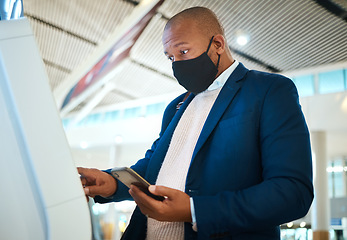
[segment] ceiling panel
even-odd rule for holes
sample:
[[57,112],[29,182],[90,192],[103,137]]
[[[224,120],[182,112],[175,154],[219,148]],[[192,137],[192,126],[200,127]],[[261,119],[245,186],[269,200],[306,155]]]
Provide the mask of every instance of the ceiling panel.
[[[104,97],[98,107],[122,102],[134,99],[158,95],[183,90],[173,78],[171,64],[164,55],[161,40],[162,31],[168,18],[186,8],[194,6],[205,6],[214,11],[223,23],[229,47],[233,50],[233,56],[249,68],[265,71],[288,71],[338,62],[347,61],[347,21],[331,12],[313,0],[279,0],[275,1],[253,0],[246,1],[234,0],[193,0],[189,1],[181,0],[165,0],[131,50],[129,62],[119,74],[112,80],[116,88]],[[126,16],[130,15],[136,6],[138,1],[122,0],[24,0],[24,11],[32,25],[48,74],[52,91],[79,66],[85,58],[89,57],[98,46],[102,45],[107,38]],[[239,30],[249,34],[250,42],[244,46],[239,46],[236,41],[236,34]],[[342,13],[346,13],[347,5],[346,0],[331,0],[339,7]],[[80,109],[94,96],[88,96],[74,111]]]
[[345,0],[331,0],[331,2],[335,3],[337,5],[346,11],[347,11],[347,1]]
[[135,61],[145,65],[151,68],[155,69],[161,73],[165,74],[174,78],[172,72],[171,63],[168,59],[164,54],[162,43],[162,34],[164,27],[166,23],[166,20],[162,18],[160,14],[157,14],[151,21],[142,34],[134,46],[131,52],[131,58]]
[[128,15],[129,15],[134,8],[134,5],[128,2],[120,0],[52,0],[43,1],[41,0],[24,0],[24,9],[25,15],[36,17],[54,25],[84,38],[92,42],[99,43],[109,36],[110,32]]
[[121,23],[126,16],[134,9],[134,5],[128,2],[119,0],[104,0],[100,1],[86,0],[75,0],[69,1],[65,0],[53,1],[31,0],[24,0],[24,9],[25,15],[29,20],[33,29],[41,54],[46,66],[52,91],[88,56],[93,52],[95,48],[107,38],[117,25]]
[[[199,5],[209,7],[218,15],[224,26],[227,39],[231,48],[242,52],[260,61],[281,71],[285,71],[319,65],[329,62],[336,62],[345,60],[347,55],[347,23],[342,19],[329,12],[313,1],[301,0],[287,1],[283,0],[273,1],[269,4],[262,0],[244,1],[226,1],[218,0],[216,1],[198,1]],[[172,16],[183,9],[196,5],[196,1],[166,1],[160,9],[161,13],[168,17]],[[249,34],[250,40],[249,44],[241,47],[236,42],[235,34],[237,30],[241,30]],[[337,53],[336,48],[341,50]]]
[[31,23],[35,36],[41,36],[36,39],[43,59],[56,64],[56,65],[71,71],[79,65],[83,59],[87,57],[95,48],[95,46],[87,42],[59,30],[48,25],[42,23],[32,18]]
[[[175,79],[162,76],[145,67],[133,62],[129,62],[128,66],[122,70],[122,72],[118,75],[117,75],[113,81],[117,89],[126,94],[135,98],[140,98],[152,96],[165,94],[170,92],[183,90],[183,88],[179,85]],[[133,90],[136,89],[136,91]]]
[[129,61],[124,69],[111,80],[115,87],[115,89],[106,95],[104,99],[100,103],[98,106],[99,107],[110,105],[141,98],[146,98],[154,96],[162,95],[167,93],[178,92],[182,92],[186,91],[178,84],[174,78],[167,77],[153,73],[153,70],[147,68],[147,67],[140,65],[135,62]]
[[51,66],[50,64],[46,64],[46,71],[48,76],[51,89],[52,90],[59,85],[60,81],[61,81],[67,77],[69,73],[65,72],[67,71],[59,70],[61,69],[54,67],[56,66]]

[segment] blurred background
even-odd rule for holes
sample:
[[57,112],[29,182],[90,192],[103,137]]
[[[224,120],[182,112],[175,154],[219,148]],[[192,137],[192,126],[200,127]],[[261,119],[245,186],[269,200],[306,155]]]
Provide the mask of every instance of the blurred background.
[[[228,43],[234,58],[243,63],[247,68],[282,74],[291,78],[298,88],[301,103],[311,134],[322,133],[325,153],[323,165],[326,176],[327,188],[322,190],[328,198],[329,212],[322,217],[329,218],[330,239],[347,239],[347,34],[347,0],[298,0],[288,1],[254,0],[250,1],[230,0],[168,0],[162,1],[136,0],[24,0],[24,17],[30,21],[48,76],[50,86],[57,103],[76,166],[92,167],[102,169],[118,166],[130,166],[140,159],[158,136],[163,112],[167,104],[176,96],[184,91],[173,77],[170,61],[164,56],[161,40],[162,31],[168,19],[185,8],[202,5],[213,10],[223,23]],[[94,204],[90,200],[90,207],[93,218],[94,239],[119,239],[128,221],[135,204],[131,201],[104,205]],[[312,239],[311,220],[317,216],[310,213],[306,217],[282,226],[282,239]],[[325,176],[316,172],[315,177]],[[152,2],[149,8],[143,6]]]

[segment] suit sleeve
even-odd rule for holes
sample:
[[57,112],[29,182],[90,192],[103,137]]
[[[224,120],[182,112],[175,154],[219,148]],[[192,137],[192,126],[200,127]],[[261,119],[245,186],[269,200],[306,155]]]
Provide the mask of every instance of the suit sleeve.
[[259,141],[260,155],[262,170],[262,182],[253,186],[236,191],[224,191],[212,196],[199,196],[193,197],[198,228],[199,239],[207,238],[216,232],[228,232],[235,235],[245,232],[260,231],[267,228],[276,226],[304,216],[308,211],[313,198],[311,149],[308,130],[299,104],[297,91],[294,85],[288,78],[278,77],[270,83],[262,103],[259,121]]

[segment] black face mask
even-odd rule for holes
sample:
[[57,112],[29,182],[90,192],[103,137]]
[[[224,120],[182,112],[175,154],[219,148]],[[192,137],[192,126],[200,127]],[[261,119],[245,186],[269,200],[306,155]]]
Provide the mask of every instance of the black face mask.
[[213,38],[212,37],[208,46],[207,51],[202,54],[199,57],[192,59],[172,62],[172,66],[174,75],[178,81],[180,85],[182,85],[187,91],[192,92],[196,94],[206,90],[213,82],[218,72],[218,68],[220,57],[218,54],[218,59],[217,66],[215,66],[211,59],[207,54],[211,45]]

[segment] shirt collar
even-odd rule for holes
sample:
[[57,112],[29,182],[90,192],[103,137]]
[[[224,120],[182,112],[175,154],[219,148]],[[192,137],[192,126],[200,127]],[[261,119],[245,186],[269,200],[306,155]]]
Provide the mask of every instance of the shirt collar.
[[208,88],[206,91],[210,91],[215,90],[224,86],[225,83],[234,70],[235,70],[239,63],[237,60],[234,60],[233,64],[230,66],[217,77],[214,81]]

